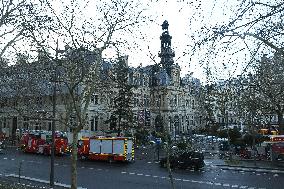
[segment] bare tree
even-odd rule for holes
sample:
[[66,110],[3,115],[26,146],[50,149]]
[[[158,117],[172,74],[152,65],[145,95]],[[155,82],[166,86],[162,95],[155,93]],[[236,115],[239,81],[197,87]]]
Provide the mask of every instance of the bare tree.
[[248,46],[248,48],[256,49],[258,43],[269,47],[275,51],[277,51],[283,55],[284,55],[284,51],[281,49],[283,44],[282,38],[284,34],[283,32],[283,25],[284,5],[283,1],[279,0],[267,2],[262,0],[250,1],[240,1],[236,15],[226,24],[221,25],[214,28],[214,34],[222,39],[225,37],[229,37],[228,39],[231,41],[236,40],[236,37],[242,40],[246,45],[248,40],[252,40],[255,41],[253,45],[255,47]]
[[36,14],[38,13],[38,7],[33,1],[27,0],[2,0],[0,3],[0,57],[3,57],[6,52],[10,49],[11,50],[17,48],[16,45],[18,41],[21,41],[25,39],[26,31],[26,26],[35,21]]
[[[251,74],[248,79],[245,92],[244,90],[242,95],[246,106],[250,105],[250,107],[258,107],[252,114],[256,114],[256,110],[268,115],[271,114],[276,114],[278,118],[278,122],[279,128],[280,133],[283,133],[284,128],[283,115],[284,110],[283,105],[283,94],[284,90],[283,81],[283,57],[281,53],[275,53],[275,55],[270,58],[266,56],[262,57],[261,60],[256,62],[255,69],[255,74]],[[252,100],[250,96],[254,97]]]
[[[103,54],[106,49],[112,47],[116,47],[113,49],[119,49],[126,44],[127,39],[123,37],[125,33],[130,33],[135,29],[134,25],[138,24],[142,12],[137,4],[121,0],[103,1],[99,2],[94,5],[83,2],[78,2],[72,0],[63,4],[54,4],[46,0],[46,14],[51,16],[52,24],[47,32],[39,27],[32,25],[30,26],[29,35],[35,41],[33,41],[44,54],[48,55],[48,52],[56,51],[55,55],[48,56],[51,60],[54,72],[56,76],[54,82],[61,86],[60,93],[64,97],[63,101],[65,109],[65,115],[60,119],[71,129],[73,134],[72,153],[71,158],[72,162],[71,169],[71,189],[77,188],[77,148],[78,134],[88,123],[88,108],[93,94],[98,87],[101,80],[101,64],[103,60]],[[87,7],[92,7],[92,11],[96,11],[96,17],[92,17],[83,13],[88,11]],[[65,45],[65,49],[59,58],[60,52],[56,46],[56,40],[59,40],[59,46]],[[57,7],[62,8],[63,12],[58,11]]]
[[[282,0],[269,1],[261,0],[224,1],[215,0],[211,1],[212,9],[208,10],[208,4],[205,4],[201,1],[191,2],[193,1],[180,1],[183,6],[182,9],[186,7],[194,7],[195,9],[189,19],[189,36],[194,43],[187,45],[191,47],[188,53],[194,57],[198,58],[201,66],[206,67],[206,77],[210,76],[211,81],[222,79],[228,79],[233,78],[238,74],[244,75],[258,67],[254,63],[258,60],[265,54],[271,55],[277,53],[283,56],[284,52],[282,47],[283,45],[283,26],[284,4]],[[271,85],[271,82],[264,84],[270,86],[264,90],[279,94],[281,86]],[[282,109],[279,96],[276,101],[274,100],[276,109],[280,110]],[[264,89],[259,85],[255,85],[254,91],[260,91]],[[200,14],[200,8],[207,12],[207,14]],[[196,21],[200,21],[197,27],[193,27]],[[279,61],[273,65],[279,64],[277,68],[282,65]],[[277,112],[278,115],[283,114],[282,110]],[[240,85],[234,89],[240,90]],[[272,111],[267,109],[268,112]],[[217,19],[212,18],[217,17]]]
[[[212,79],[217,80],[222,76],[226,76],[228,78],[236,75],[236,73],[248,71],[249,67],[263,52],[271,54],[271,52],[278,52],[283,54],[282,44],[283,46],[283,25],[284,3],[280,0],[271,1],[255,0],[244,0],[240,1],[231,2],[219,1],[211,1],[212,8],[211,12],[207,10],[208,14],[201,15],[199,10],[203,7],[204,9],[208,7],[200,1],[198,6],[193,3],[196,7],[196,11],[190,19],[190,23],[194,23],[196,19],[200,20],[199,26],[195,30],[190,27],[191,33],[190,37],[193,43],[188,53],[195,57],[194,54],[199,57],[204,57],[199,59],[200,65],[209,64]],[[206,16],[220,16],[218,13],[222,15],[221,19],[216,19],[209,22]]]

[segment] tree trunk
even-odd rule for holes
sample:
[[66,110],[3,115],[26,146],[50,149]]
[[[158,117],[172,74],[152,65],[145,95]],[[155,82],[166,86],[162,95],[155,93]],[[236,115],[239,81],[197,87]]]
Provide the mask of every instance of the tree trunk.
[[283,120],[284,122],[283,118],[283,114],[282,111],[278,111],[280,112],[277,112],[278,119],[279,129],[279,134],[283,135],[284,133],[284,125]]
[[78,133],[77,131],[73,131],[73,140],[72,145],[71,162],[71,189],[77,189],[77,147],[78,137]]
[[167,168],[169,176],[170,183],[171,189],[175,189],[175,187],[172,173],[171,168],[170,161],[169,157],[170,159],[170,154],[169,150],[170,152],[169,145],[167,142],[166,147],[167,161]]

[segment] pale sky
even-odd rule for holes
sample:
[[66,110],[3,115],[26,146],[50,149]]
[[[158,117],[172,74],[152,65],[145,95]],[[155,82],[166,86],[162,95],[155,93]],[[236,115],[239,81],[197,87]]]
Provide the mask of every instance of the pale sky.
[[[158,52],[160,49],[160,40],[159,38],[162,32],[161,24],[162,24],[164,20],[168,20],[169,24],[169,32],[172,37],[172,46],[175,51],[176,57],[174,62],[180,64],[182,76],[191,72],[193,72],[193,76],[204,80],[204,69],[201,68],[198,62],[198,56],[190,57],[190,53],[191,48],[194,44],[190,37],[193,35],[197,36],[197,33],[204,24],[209,27],[218,23],[227,22],[229,19],[230,13],[222,10],[228,11],[228,7],[233,7],[233,4],[228,4],[228,0],[218,0],[216,5],[213,0],[202,0],[201,3],[197,1],[187,4],[178,0],[171,0],[167,1],[159,1],[153,6],[148,8],[146,12],[150,15],[154,15],[157,17],[155,21],[148,25],[149,26],[142,31],[148,34],[147,35],[148,41],[145,41],[142,52],[129,54],[130,65],[137,66],[141,63],[144,66],[154,63],[149,57],[149,50],[150,50],[153,55],[156,55],[156,61],[159,62],[160,60],[157,56]],[[183,52],[189,53],[183,56]],[[151,49],[147,49],[148,44]],[[226,3],[227,8],[223,7]]]
[[[191,72],[193,72],[194,77],[204,80],[204,69],[200,66],[199,61],[204,57],[199,57],[203,53],[202,50],[193,56],[190,56],[192,48],[194,44],[192,37],[196,38],[200,37],[199,32],[204,25],[209,28],[216,25],[216,23],[227,23],[230,17],[233,14],[230,9],[235,8],[233,2],[237,2],[239,1],[225,0],[196,0],[192,1],[188,0],[132,0],[135,2],[140,2],[144,9],[143,15],[150,16],[146,23],[141,23],[137,29],[141,33],[131,33],[130,36],[124,36],[125,38],[129,38],[130,50],[126,49],[124,54],[129,55],[129,65],[136,67],[140,65],[144,66],[154,64],[153,60],[149,57],[153,55],[156,62],[160,61],[158,54],[160,47],[160,40],[159,38],[162,32],[161,24],[162,24],[164,20],[168,20],[169,26],[169,32],[172,37],[172,47],[175,51],[175,63],[179,64],[181,68],[181,72],[182,76]],[[78,1],[73,1],[82,6],[83,6],[82,13],[86,14],[76,18],[79,24],[81,19],[88,17],[93,18],[94,22],[95,22],[99,13],[95,11],[94,7],[103,1],[89,1],[89,5],[85,7]],[[55,6],[56,11],[60,12],[64,5],[67,4],[65,0],[53,0],[52,2]],[[223,57],[219,60],[218,58],[211,62],[212,64],[222,60],[223,62],[228,60],[229,61],[231,57],[227,54],[225,55],[220,53],[218,56]],[[221,76],[227,74],[225,71],[231,72],[231,70],[221,70]],[[56,6],[56,1],[63,3],[62,8]],[[139,44],[138,48],[130,45],[133,43]],[[140,35],[145,36],[142,40]],[[53,38],[49,38],[50,40],[54,40]]]

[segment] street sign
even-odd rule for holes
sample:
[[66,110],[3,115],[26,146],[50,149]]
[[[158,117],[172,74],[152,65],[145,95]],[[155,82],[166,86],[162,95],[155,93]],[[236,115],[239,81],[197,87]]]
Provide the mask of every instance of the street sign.
[[161,138],[156,138],[156,144],[161,144],[162,141]]

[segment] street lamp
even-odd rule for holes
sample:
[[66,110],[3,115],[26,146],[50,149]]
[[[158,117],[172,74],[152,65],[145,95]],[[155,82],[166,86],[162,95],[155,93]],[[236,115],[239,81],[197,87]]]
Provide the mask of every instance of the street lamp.
[[[51,150],[51,154],[50,171],[50,187],[54,187],[54,168],[55,150],[55,130],[56,112],[56,79],[57,73],[56,75],[56,71],[54,68],[54,72],[50,81],[53,82],[52,93],[52,118],[46,118],[40,117],[40,120],[51,120],[52,122],[52,129],[51,127],[52,133]],[[36,112],[45,115],[46,113],[48,113],[43,110],[39,111]],[[30,119],[37,119],[39,118],[30,117]]]
[[[52,120],[52,135],[51,152],[51,159],[50,176],[50,186],[53,187],[54,187],[54,167],[55,151],[55,124],[56,108],[56,81],[54,80],[53,89],[53,94],[52,111],[53,112],[52,115],[53,119]],[[55,72],[54,78],[55,79],[56,78],[56,74]]]
[[256,159],[255,152],[256,154],[255,147],[255,132],[254,134],[255,120],[256,108],[254,103],[255,99],[255,87],[252,74],[250,72],[249,75],[249,93],[249,98],[251,105],[251,110],[250,108],[251,113],[250,122],[250,132],[252,136],[253,141],[252,142],[254,165],[256,165]]
[[58,62],[58,41],[57,39],[56,56],[55,64],[53,71],[54,72],[52,77],[53,82],[53,86],[52,111],[52,118],[53,116],[52,123],[52,136],[51,153],[51,157],[50,174],[50,187],[54,187],[54,168],[55,150],[55,130],[56,124],[55,126],[56,112],[56,91],[57,69],[56,69]]

